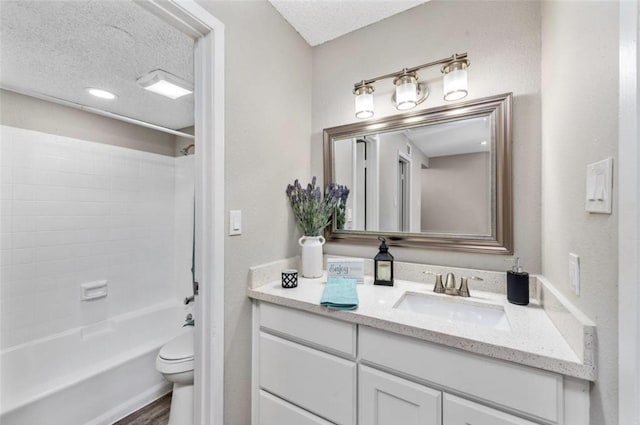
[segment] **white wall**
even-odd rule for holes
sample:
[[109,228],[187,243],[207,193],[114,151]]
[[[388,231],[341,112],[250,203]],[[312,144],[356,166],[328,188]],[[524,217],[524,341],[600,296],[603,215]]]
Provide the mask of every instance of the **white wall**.
[[299,254],[298,240],[299,235],[285,192],[286,186],[297,178],[304,182],[310,181],[309,146],[311,111],[311,49],[306,43],[266,0],[254,1],[203,1],[199,3],[225,24],[225,96],[226,102],[225,143],[225,208],[242,210],[243,232],[241,236],[226,237],[225,249],[225,424],[246,425],[250,424],[251,342],[251,305],[246,293],[248,270],[251,266]]
[[473,153],[429,158],[429,168],[422,170],[422,207],[421,226],[423,232],[463,233],[468,234],[489,234],[491,230],[491,194],[488,189],[491,185],[490,171],[491,167],[491,160],[488,152]]
[[[617,334],[617,246],[618,241],[617,224],[619,211],[615,207],[612,215],[590,214],[584,210],[586,167],[589,163],[617,155],[618,125],[618,2],[542,2],[542,177],[542,272],[549,280],[597,324],[597,356],[598,376],[591,395],[591,424],[618,425]],[[581,295],[575,296],[568,285],[568,253],[580,254],[581,266]],[[616,206],[618,179],[614,175],[613,201]],[[571,66],[567,66],[567,58],[571,58]]]
[[[1,299],[2,349],[75,328],[96,323],[114,316],[170,300],[175,300],[174,267],[174,158],[162,155],[2,125],[0,129],[1,184],[1,260],[2,266]],[[97,300],[80,302],[80,284],[104,279],[108,280],[108,297]]]
[[[468,100],[509,92],[514,93],[514,209],[515,251],[522,259],[524,267],[531,272],[540,272],[540,10],[540,1],[441,1],[435,0],[313,48],[313,110],[311,145],[312,173],[322,175],[322,129],[358,121],[354,116],[352,87],[354,82],[466,51],[470,59]],[[399,260],[506,271],[512,261],[506,256],[472,254],[420,249],[392,248],[391,252]],[[430,83],[431,95],[418,109],[442,106],[442,81],[439,67],[419,73],[420,77]],[[376,118],[397,113],[389,101],[393,86],[390,79],[376,83],[375,102]],[[327,244],[325,252],[334,254],[374,256],[376,248],[341,244]]]

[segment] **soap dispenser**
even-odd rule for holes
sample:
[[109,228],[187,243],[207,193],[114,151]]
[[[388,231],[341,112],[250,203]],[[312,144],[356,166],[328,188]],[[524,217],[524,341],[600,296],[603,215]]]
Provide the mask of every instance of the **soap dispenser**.
[[518,305],[529,305],[529,274],[523,271],[522,267],[519,264],[519,257],[516,257],[514,265],[511,270],[507,271],[507,298],[510,303]]

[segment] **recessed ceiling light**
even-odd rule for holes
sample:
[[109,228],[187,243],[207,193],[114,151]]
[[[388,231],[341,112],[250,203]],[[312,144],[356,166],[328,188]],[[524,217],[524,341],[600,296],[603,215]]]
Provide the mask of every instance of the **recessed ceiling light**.
[[118,97],[114,94],[108,91],[96,88],[86,88],[86,91],[90,94],[96,97],[104,99],[112,100]]
[[192,93],[193,89],[192,85],[178,77],[161,70],[155,70],[137,79],[137,83],[145,89],[156,93],[175,100],[179,98]]
[[484,146],[485,144],[486,146],[488,142],[487,141],[483,141],[479,143]]

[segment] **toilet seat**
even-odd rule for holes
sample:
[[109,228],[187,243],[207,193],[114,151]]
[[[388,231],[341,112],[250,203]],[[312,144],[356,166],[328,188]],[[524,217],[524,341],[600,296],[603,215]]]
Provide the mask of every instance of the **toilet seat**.
[[182,334],[165,344],[160,351],[156,359],[156,367],[159,372],[167,374],[183,373],[194,369],[194,348],[193,327],[188,327]]
[[156,360],[156,369],[161,373],[166,375],[173,374],[182,373],[194,370],[194,362],[193,358],[189,359],[175,361],[171,361],[163,359],[159,357]]

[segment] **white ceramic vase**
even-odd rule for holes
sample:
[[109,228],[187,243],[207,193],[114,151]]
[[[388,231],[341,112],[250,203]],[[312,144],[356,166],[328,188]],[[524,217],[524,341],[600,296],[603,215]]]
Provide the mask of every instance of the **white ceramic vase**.
[[317,278],[323,275],[323,246],[325,242],[325,238],[321,236],[302,236],[298,242],[301,247],[302,267],[301,273],[304,278]]

